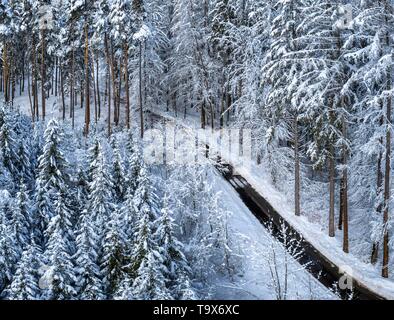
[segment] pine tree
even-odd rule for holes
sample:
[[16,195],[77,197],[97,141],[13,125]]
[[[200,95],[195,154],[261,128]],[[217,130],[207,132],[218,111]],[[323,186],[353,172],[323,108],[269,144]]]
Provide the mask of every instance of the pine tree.
[[16,271],[11,284],[7,292],[7,298],[10,300],[37,300],[41,298],[41,293],[38,285],[39,277],[39,270],[41,262],[41,253],[39,249],[34,242],[28,245],[16,267]]
[[65,191],[65,189],[69,182],[68,169],[68,163],[63,154],[61,147],[61,142],[62,134],[57,120],[51,119],[48,124],[44,134],[44,141],[43,152],[38,161],[38,176],[36,182],[36,195],[35,199],[37,224],[39,224],[39,229],[43,233],[46,229],[50,220],[54,214],[54,201],[58,194]]
[[103,229],[104,229],[104,224],[110,219],[110,215],[113,209],[113,186],[106,161],[104,158],[103,150],[100,148],[99,154],[97,160],[97,165],[95,165],[95,169],[93,172],[92,181],[89,186],[88,209],[92,217],[92,221]]
[[10,224],[3,207],[0,213],[0,235],[1,233],[0,242],[0,298],[2,295],[5,288],[11,283],[17,263],[20,257],[21,253],[15,238]]
[[[184,293],[183,285],[190,286],[188,276],[191,271],[186,258],[183,252],[184,251],[183,244],[176,238],[174,220],[170,215],[169,209],[166,204],[168,200],[164,199],[164,207],[161,211],[161,215],[154,224],[158,227],[157,228],[155,235],[157,239],[160,254],[163,259],[163,263],[168,271],[168,274],[165,275],[168,280],[167,286],[171,289],[173,297],[182,297]],[[191,291],[193,290],[189,287]],[[188,283],[181,283],[186,282]]]
[[38,172],[39,170],[38,179],[45,187],[49,193],[57,193],[64,189],[69,181],[68,172],[68,163],[62,151],[61,145],[62,133],[59,124],[55,119],[51,119],[48,124],[44,134],[44,141],[43,152],[39,159]]
[[96,139],[94,139],[92,144],[88,150],[88,160],[89,167],[87,171],[89,182],[91,182],[93,174],[97,168],[97,161],[101,148],[101,146],[99,141],[96,137]]
[[103,239],[103,245],[101,261],[101,271],[103,275],[103,280],[105,291],[111,298],[119,289],[121,282],[126,276],[124,269],[125,264],[127,260],[125,244],[126,246],[126,238],[123,232],[120,218],[120,214],[117,209],[112,215],[110,220],[107,224],[104,238]]
[[74,264],[72,257],[75,249],[75,245],[73,242],[73,237],[70,219],[70,213],[66,206],[64,196],[58,193],[55,205],[56,206],[55,215],[51,220],[46,233],[48,239],[48,243],[44,255],[48,263],[48,268],[42,277],[48,285],[47,291],[45,294],[48,299],[55,300],[66,300],[73,299],[77,293],[75,289],[76,278]]
[[0,129],[0,140],[1,156],[3,163],[4,167],[8,169],[11,174],[16,178],[17,174],[18,174],[17,169],[17,163],[19,162],[18,147],[15,134],[9,123],[6,118],[3,124]]
[[20,186],[20,190],[17,194],[17,197],[11,223],[12,224],[13,232],[14,237],[17,243],[17,247],[22,250],[30,243],[31,223],[31,217],[30,202],[28,194],[27,194],[25,185],[22,183]]
[[85,211],[80,218],[79,227],[76,238],[77,250],[75,256],[77,278],[78,298],[85,300],[91,300],[104,299],[105,297],[102,281],[102,275],[98,263],[99,239],[95,225],[92,221],[88,213]]
[[115,195],[117,198],[118,202],[120,202],[124,201],[124,199],[126,191],[126,175],[125,171],[118,144],[115,142],[113,153],[113,158],[112,169],[113,167],[112,175],[112,179],[114,187],[114,191]]
[[153,225],[157,215],[154,200],[154,194],[148,178],[147,173],[145,168],[142,168],[140,173],[139,182],[139,186],[135,194],[133,202],[134,202],[134,209],[137,219],[135,228],[136,232],[134,242],[134,246],[132,253],[131,262],[127,268],[131,276],[135,277],[140,266],[143,260],[146,259],[148,253],[152,250],[157,250],[157,243],[153,235],[154,229]]
[[136,299],[143,300],[168,300],[172,298],[169,291],[166,287],[166,281],[165,274],[166,270],[164,267],[162,259],[156,252],[148,252],[147,254],[141,262],[141,264],[137,272],[137,276],[133,283],[133,295]]

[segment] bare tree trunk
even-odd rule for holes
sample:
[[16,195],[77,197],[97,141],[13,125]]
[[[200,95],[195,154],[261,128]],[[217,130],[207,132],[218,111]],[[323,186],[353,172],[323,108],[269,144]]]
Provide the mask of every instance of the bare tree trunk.
[[43,28],[41,31],[41,38],[42,36],[41,43],[41,89],[42,109],[42,119],[45,120],[46,112],[46,105],[45,86],[45,32]]
[[117,125],[119,125],[120,121],[120,109],[121,97],[122,79],[122,60],[120,59],[118,67],[119,75],[119,77],[118,82],[119,80],[117,91],[117,113],[116,111],[117,117]]
[[142,41],[140,41],[139,60],[139,96],[140,116],[140,130],[141,138],[145,137],[144,136],[144,120],[143,103],[143,99],[142,80],[142,56],[143,46]]
[[[390,182],[391,160],[391,118],[392,98],[388,96],[387,100],[386,121],[387,121],[386,144],[385,166],[384,189],[384,203],[383,224],[384,228],[383,249],[383,259],[382,276],[387,279],[389,275],[388,263],[389,265],[389,235],[388,230],[389,212],[390,190]],[[390,90],[392,86],[391,81],[391,69],[388,75],[388,81],[387,89]]]
[[335,154],[334,147],[330,141],[330,148],[329,146],[330,151],[329,162],[329,194],[330,198],[329,205],[329,236],[334,238],[335,234]]
[[74,128],[75,124],[75,51],[74,46],[73,44],[72,51],[72,61],[71,80],[70,99],[70,116],[72,119],[72,128]]
[[28,84],[27,82],[28,90],[28,94],[30,109],[31,114],[32,118],[33,125],[34,125],[35,117],[35,113],[33,104],[32,100],[31,91],[30,82],[29,65],[27,67],[27,78]]
[[[381,199],[381,194],[383,182],[382,165],[382,156],[383,158],[382,152],[379,152],[377,168],[377,198]],[[375,265],[378,259],[379,247],[380,245],[378,240],[377,242],[373,243],[371,257],[371,263]],[[379,201],[379,203],[376,209],[376,214],[381,215],[382,211],[382,205],[380,200]],[[379,141],[380,145],[383,145],[383,142],[382,137]],[[380,120],[381,126],[383,125],[383,119]]]
[[128,46],[127,41],[124,46],[125,46],[124,51],[124,65],[125,71],[124,69],[125,75],[125,82],[126,100],[126,125],[127,129],[130,129],[130,101],[129,84],[129,80],[128,61]]
[[[385,164],[384,191],[384,202],[383,225],[384,229],[383,244],[383,252],[382,275],[385,279],[389,277],[389,270],[388,266],[389,262],[389,231],[388,229],[389,215],[390,187],[391,156],[391,136],[392,100],[392,96],[388,95],[386,99],[386,120],[387,124],[386,133],[386,141]],[[392,67],[390,66],[387,72],[387,83],[386,90],[389,91],[393,89],[392,82]],[[386,37],[386,43],[387,47],[391,48],[391,41],[390,34],[391,33],[387,32]],[[386,0],[385,3],[385,9],[390,13],[391,6]],[[385,22],[386,26],[390,25],[386,14],[385,18]]]
[[57,57],[56,56],[55,69],[55,95],[57,98],[58,94],[58,85],[59,69],[59,61]]
[[107,121],[108,131],[108,136],[112,135],[111,134],[111,83],[110,85],[111,79],[111,74],[110,70],[111,66],[109,51],[107,34],[105,34],[104,39],[105,51],[107,60],[108,80],[108,85],[107,83],[108,89],[108,117]]
[[294,137],[294,146],[295,168],[295,187],[294,191],[295,201],[295,214],[296,216],[300,216],[300,211],[301,213],[300,206],[300,167],[299,148],[299,144],[298,123],[298,117],[297,113],[294,117],[293,123]]
[[9,74],[9,70],[7,52],[7,43],[4,43],[3,48],[3,74],[4,88],[4,92],[5,102],[9,102],[8,80]]
[[[383,258],[382,277],[388,278],[389,249],[388,246],[389,241],[388,226],[387,226],[389,218],[389,210],[390,188],[390,181],[391,159],[391,135],[390,128],[387,128],[386,139],[386,146],[385,167],[384,190],[384,205],[383,224],[384,228],[383,251]],[[389,125],[391,122],[391,98],[387,98],[387,124]]]
[[32,35],[32,54],[31,58],[32,62],[32,87],[33,103],[33,107],[35,118],[35,120],[38,120],[39,118],[38,97],[38,93],[37,82],[38,82],[37,77],[37,61],[35,47],[34,35]]
[[[342,195],[341,202],[342,220],[343,226],[343,251],[348,254],[349,250],[349,246],[348,223],[348,179],[347,158],[348,156],[347,151],[345,146],[343,152],[343,168],[341,186],[341,191]],[[342,128],[342,133],[343,139],[347,140],[347,126],[346,121],[347,120],[343,119]]]
[[66,110],[65,99],[64,84],[63,69],[61,66],[59,69],[60,84],[61,88],[62,107],[62,113],[63,121],[65,120],[66,116]]
[[97,98],[97,94],[95,82],[95,58],[93,52],[92,54],[92,75],[91,73],[93,86],[94,106],[94,110],[95,122],[97,125],[98,117],[98,111]]
[[100,118],[101,114],[101,98],[100,94],[99,77],[99,61],[97,56],[96,58],[96,87],[97,93],[98,111],[98,118]]
[[90,89],[89,62],[89,47],[88,30],[88,26],[86,21],[85,26],[85,78],[85,96],[86,94],[85,103],[85,135],[86,137],[89,133],[90,121]]
[[204,104],[202,104],[200,112],[201,122],[201,128],[204,129],[206,128],[206,116],[205,103],[205,99],[203,103]]

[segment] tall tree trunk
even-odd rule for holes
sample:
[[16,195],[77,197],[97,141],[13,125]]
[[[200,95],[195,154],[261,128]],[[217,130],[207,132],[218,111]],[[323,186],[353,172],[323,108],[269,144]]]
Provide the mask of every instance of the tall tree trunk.
[[[28,94],[30,109],[31,114],[32,118],[33,125],[34,125],[35,117],[34,113],[35,113],[33,104],[32,100],[31,91],[30,82],[29,65],[27,67],[27,78]],[[27,64],[29,64],[28,61]]]
[[139,97],[140,117],[140,134],[142,139],[144,136],[144,120],[143,103],[143,99],[142,80],[142,57],[143,45],[142,41],[140,41],[139,60]]
[[59,61],[58,57],[56,57],[55,68],[55,95],[57,98],[58,94],[58,85],[59,69]]
[[35,118],[35,120],[39,120],[39,116],[38,97],[38,88],[37,81],[38,83],[37,74],[37,60],[35,48],[35,39],[33,34],[32,36],[32,54],[31,58],[32,62],[32,88],[33,102],[33,106]]
[[[388,278],[389,274],[389,270],[388,266],[389,262],[389,228],[388,224],[389,220],[389,215],[390,187],[391,156],[391,132],[392,104],[392,96],[388,95],[386,99],[386,141],[385,164],[384,191],[384,202],[383,225],[384,229],[383,244],[383,252],[382,275],[384,278]],[[390,66],[387,72],[387,81],[386,89],[389,93],[393,88],[392,83],[393,72],[392,74],[392,67]],[[387,32],[386,37],[386,44],[389,49],[391,46],[391,36],[389,32]],[[385,9],[387,12],[391,12],[391,4],[387,1],[385,1]],[[388,29],[389,24],[387,14],[385,17],[385,24]]]
[[64,83],[63,69],[62,65],[59,69],[60,84],[62,103],[62,113],[63,121],[65,120],[66,116],[66,109],[65,100]]
[[206,115],[205,104],[206,106],[205,99],[201,107],[200,114],[201,128],[204,129],[206,128]]
[[108,132],[108,136],[112,135],[111,134],[111,70],[110,72],[111,65],[109,49],[108,44],[108,38],[106,33],[105,32],[104,38],[104,42],[105,50],[107,61],[108,85],[107,83],[108,89],[108,117],[107,122]]
[[125,81],[126,101],[126,125],[127,129],[130,129],[130,100],[129,85],[129,81],[128,60],[128,46],[127,42],[125,42],[124,49],[124,65],[125,71],[124,69],[125,77]]
[[384,189],[384,205],[383,224],[384,228],[383,251],[383,258],[382,277],[388,278],[389,273],[388,269],[389,257],[389,246],[388,248],[389,240],[388,226],[389,216],[389,211],[390,189],[390,181],[391,159],[391,109],[392,99],[387,97],[387,115],[386,113],[387,121],[387,126],[388,126],[386,134],[386,145],[385,166]]
[[[379,153],[377,167],[377,193],[376,195],[379,202],[376,209],[376,214],[380,217],[382,213],[381,193],[382,191],[383,182],[382,165],[383,156],[381,150]],[[380,246],[379,241],[377,241],[373,243],[371,255],[371,263],[375,265],[378,259],[379,247]],[[382,147],[383,143],[383,139],[381,137],[379,140],[379,143]],[[380,125],[383,126],[383,119],[380,120]]]
[[296,216],[300,216],[301,209],[300,208],[300,166],[299,147],[299,143],[298,122],[298,116],[297,113],[294,117],[293,123],[294,139],[294,146],[295,168],[295,187],[294,191],[295,201],[295,214]]
[[330,148],[329,146],[330,151],[329,162],[329,199],[330,197],[329,206],[329,236],[334,238],[335,234],[335,154],[334,147],[332,143],[330,141]]
[[72,61],[71,80],[70,99],[70,115],[72,119],[72,128],[74,128],[75,124],[75,49],[73,45],[72,50]]
[[88,26],[86,21],[85,26],[85,78],[85,129],[85,133],[86,137],[89,133],[90,121],[90,86],[89,65],[89,45],[88,30]]
[[[348,152],[345,146],[343,149],[343,168],[341,186],[341,191],[342,195],[341,202],[342,217],[343,229],[343,251],[348,254],[349,250],[349,246],[348,223],[348,173],[347,164]],[[346,121],[347,120],[343,119],[342,128],[342,133],[343,139],[347,140],[347,126]]]
[[92,69],[92,74],[91,72],[93,87],[94,105],[94,110],[95,124],[97,124],[98,118],[98,111],[97,98],[97,94],[95,82],[95,59],[93,51],[92,53],[92,65],[91,63]]
[[98,112],[98,118],[100,118],[101,114],[101,99],[100,94],[99,77],[99,60],[97,56],[96,58],[96,86],[97,94]]
[[9,102],[8,82],[9,72],[8,60],[7,53],[7,43],[5,42],[3,46],[3,76],[4,88],[4,92],[5,102]]
[[46,112],[46,104],[45,85],[45,31],[43,28],[41,31],[41,89],[42,109],[42,119],[45,120]]

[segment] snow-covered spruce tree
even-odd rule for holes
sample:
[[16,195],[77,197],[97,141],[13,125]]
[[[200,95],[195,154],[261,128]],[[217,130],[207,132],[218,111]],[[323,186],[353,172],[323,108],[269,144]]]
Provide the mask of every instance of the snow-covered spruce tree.
[[44,297],[53,300],[68,300],[74,298],[77,293],[75,289],[76,277],[76,273],[74,263],[72,257],[75,251],[75,242],[70,219],[70,213],[67,206],[64,194],[58,193],[55,200],[55,214],[51,219],[46,232],[46,237],[48,241],[44,255],[48,268],[44,273],[43,278],[48,286]]
[[142,261],[140,266],[138,269],[137,276],[133,283],[133,295],[135,299],[142,300],[168,300],[172,299],[168,289],[167,290],[166,284],[167,280],[164,275],[166,271],[161,257],[156,251],[147,250],[146,255]]
[[0,242],[0,298],[6,293],[3,292],[6,288],[11,282],[15,272],[16,264],[20,257],[20,253],[17,248],[17,244],[15,240],[12,235],[13,235],[11,227],[7,222],[7,219],[3,216],[0,215],[0,235],[1,233]]
[[119,288],[117,292],[116,292],[114,296],[114,300],[134,300],[133,289],[132,285],[133,281],[130,277],[131,276],[126,275],[122,280],[119,286]]
[[68,168],[68,163],[61,149],[61,142],[62,136],[61,129],[58,123],[55,119],[49,121],[43,137],[45,140],[42,154],[39,158],[38,171],[38,176],[36,182],[35,208],[36,212],[35,217],[39,221],[36,221],[37,227],[43,233],[46,229],[50,220],[54,214],[54,201],[58,194],[64,191],[69,183]]
[[77,230],[76,242],[77,250],[75,255],[76,273],[76,279],[77,277],[76,286],[79,299],[88,300],[104,299],[106,297],[102,281],[102,276],[99,265],[98,257],[99,247],[100,244],[96,226],[91,219],[91,217],[87,211],[84,211],[80,218],[78,232]]
[[111,213],[113,210],[113,185],[110,176],[109,170],[101,144],[99,147],[99,151],[92,175],[92,181],[89,185],[88,210],[92,218],[92,221],[98,225],[101,229],[99,236],[102,237],[103,235],[105,224],[110,218]]
[[133,239],[135,230],[135,225],[137,218],[134,206],[134,196],[135,190],[132,185],[128,186],[127,191],[125,196],[125,200],[121,206],[120,211],[121,209],[121,218],[123,221],[123,228],[124,232],[128,239]]
[[103,286],[108,298],[112,298],[119,291],[122,280],[128,277],[124,268],[127,261],[126,240],[126,236],[123,231],[124,225],[123,227],[119,209],[115,210],[112,214],[110,219],[106,225],[103,241],[102,252],[100,260],[100,266],[103,277]]
[[72,198],[70,202],[71,209],[74,213],[72,221],[74,226],[78,222],[80,213],[82,213],[86,208],[88,200],[88,193],[89,195],[88,186],[89,184],[86,175],[85,171],[82,167],[78,167],[75,178],[75,187],[72,191]]
[[[22,180],[26,185],[29,185],[29,190],[33,180],[33,167],[30,162],[31,158],[29,144],[28,145],[29,140],[24,140],[24,141],[20,143],[17,151],[18,157],[17,156],[18,161],[17,166],[18,178]],[[27,138],[22,136],[21,138],[25,139]]]
[[41,298],[41,291],[39,287],[39,269],[41,266],[41,252],[38,246],[32,240],[32,243],[28,245],[23,253],[21,258],[16,267],[15,275],[14,276],[12,282],[7,290],[7,299],[12,300],[37,300]]
[[13,232],[13,236],[16,242],[18,250],[24,250],[30,242],[31,226],[31,222],[32,217],[31,212],[31,205],[28,193],[27,193],[25,185],[21,182],[19,191],[17,194],[11,222]]
[[47,238],[52,238],[54,233],[59,233],[63,240],[67,250],[72,255],[75,251],[75,239],[73,231],[72,217],[72,213],[70,209],[68,204],[66,195],[64,191],[57,193],[54,203],[54,216],[52,217],[47,229],[45,232]]
[[147,257],[147,253],[153,250],[157,250],[157,242],[153,236],[155,229],[153,225],[157,217],[157,210],[156,195],[150,182],[146,167],[141,167],[138,183],[138,187],[133,198],[133,203],[134,211],[136,216],[135,237],[133,245],[131,260],[127,268],[129,273],[133,277],[135,277],[142,262]]
[[146,299],[150,300],[163,299],[170,299],[171,297],[167,287],[168,279],[166,276],[168,272],[159,249],[158,241],[154,234],[157,228],[155,222],[157,217],[156,196],[152,189],[147,174],[146,169],[142,168],[140,173],[139,182],[139,186],[135,194],[134,208],[137,218],[135,238],[131,254],[130,262],[126,267],[127,272],[134,280],[132,286],[132,296],[136,299]]
[[17,179],[18,172],[17,171],[17,165],[19,161],[17,137],[16,136],[9,120],[8,117],[5,117],[4,122],[0,129],[0,142],[1,156],[3,163],[4,167],[13,175],[14,179]]
[[127,186],[126,185],[126,174],[118,143],[114,139],[113,145],[112,168],[112,179],[114,187],[114,192],[117,202],[123,202],[125,195]]
[[161,214],[155,223],[157,225],[157,229],[155,235],[157,239],[160,253],[163,258],[163,262],[168,271],[167,277],[169,281],[168,281],[167,286],[170,290],[172,297],[176,299],[183,299],[187,295],[196,296],[190,284],[190,277],[191,269],[183,252],[184,250],[183,245],[177,238],[175,231],[176,226],[168,207],[166,197],[164,200],[164,206],[161,211]]
[[133,150],[128,152],[128,162],[126,179],[127,181],[127,189],[129,188],[131,189],[126,191],[129,192],[133,195],[138,186],[138,179],[140,172],[140,171],[142,164],[142,155],[140,149],[135,147],[132,149]]
[[89,182],[92,182],[94,173],[97,169],[97,165],[98,165],[97,161],[101,148],[100,141],[96,138],[95,138],[92,143],[88,150],[88,157],[87,155],[89,167],[87,170],[87,177]]

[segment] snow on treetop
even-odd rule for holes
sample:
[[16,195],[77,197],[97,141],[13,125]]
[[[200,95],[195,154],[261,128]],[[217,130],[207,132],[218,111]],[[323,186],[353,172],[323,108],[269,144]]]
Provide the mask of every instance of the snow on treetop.
[[142,40],[142,41],[147,39],[151,34],[149,27],[144,24],[137,33],[134,34],[133,39],[138,41]]

